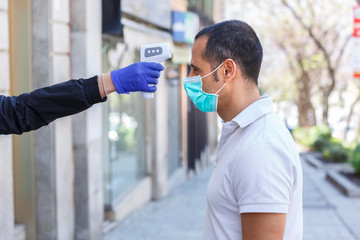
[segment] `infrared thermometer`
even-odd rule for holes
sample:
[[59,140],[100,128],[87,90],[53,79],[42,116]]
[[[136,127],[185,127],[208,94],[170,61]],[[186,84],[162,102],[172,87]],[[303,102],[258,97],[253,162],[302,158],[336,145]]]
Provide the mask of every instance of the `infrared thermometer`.
[[[140,61],[143,62],[153,62],[160,63],[172,57],[171,56],[170,45],[167,43],[158,43],[160,44],[156,44],[142,45],[140,51]],[[142,94],[143,98],[148,99],[154,98],[154,93],[146,92],[142,92]]]

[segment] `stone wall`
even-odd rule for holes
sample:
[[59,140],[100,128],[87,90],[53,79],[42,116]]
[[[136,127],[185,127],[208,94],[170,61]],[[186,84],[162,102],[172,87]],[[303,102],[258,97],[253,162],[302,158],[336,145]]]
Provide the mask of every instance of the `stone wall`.
[[[13,179],[12,156],[12,140],[11,136],[0,136],[0,150],[1,154],[0,159],[0,193],[1,191],[0,200],[0,239],[12,239],[14,235],[14,211],[13,188]],[[10,90],[9,61],[9,28],[8,5],[8,0],[0,0],[0,71],[1,75],[0,80],[0,95],[8,95]]]

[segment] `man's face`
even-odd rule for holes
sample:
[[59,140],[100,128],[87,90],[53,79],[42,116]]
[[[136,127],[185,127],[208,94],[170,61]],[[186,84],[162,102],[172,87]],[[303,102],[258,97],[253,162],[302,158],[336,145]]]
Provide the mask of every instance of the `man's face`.
[[[195,41],[192,48],[192,52],[191,65],[192,69],[190,73],[189,72],[189,77],[200,75],[202,77],[212,71],[210,63],[204,59],[203,60],[202,54],[205,50],[208,39],[208,37],[207,36],[203,36],[195,40]],[[206,93],[214,93],[219,90],[224,83],[225,82],[222,82],[219,77],[218,78],[220,81],[215,81],[215,76],[219,76],[219,75],[216,74],[223,68],[220,67],[217,71],[202,79],[202,90]]]

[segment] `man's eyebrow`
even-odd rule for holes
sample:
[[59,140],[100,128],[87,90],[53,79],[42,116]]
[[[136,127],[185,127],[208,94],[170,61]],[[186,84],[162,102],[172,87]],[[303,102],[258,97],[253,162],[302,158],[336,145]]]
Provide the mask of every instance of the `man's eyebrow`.
[[198,67],[192,64],[191,65],[190,64],[191,68],[195,69],[193,68],[200,69]]

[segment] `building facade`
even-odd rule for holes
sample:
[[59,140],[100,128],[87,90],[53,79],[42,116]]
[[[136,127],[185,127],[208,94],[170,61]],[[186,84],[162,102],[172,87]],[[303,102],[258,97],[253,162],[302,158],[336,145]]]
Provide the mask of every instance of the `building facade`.
[[[19,135],[0,136],[1,163],[0,174],[0,239],[101,239],[103,232],[113,227],[113,222],[123,219],[132,211],[151,200],[156,200],[166,196],[170,190],[187,178],[189,170],[195,170],[207,163],[216,146],[216,115],[197,112],[183,89],[181,79],[187,75],[190,58],[191,42],[174,40],[174,12],[187,13],[191,3],[183,0],[142,1],[60,0],[0,0],[0,71],[2,75],[0,82],[0,95],[15,95],[71,79],[86,78],[140,61],[139,50],[141,45],[168,42],[173,50],[173,58],[164,62],[165,69],[159,80],[158,89],[153,100],[146,100],[138,93],[123,95],[111,94],[105,104],[98,104],[84,112],[60,119],[36,131]],[[191,32],[198,32],[202,19],[202,7],[197,5],[196,12],[188,13],[191,17],[190,24],[196,26]],[[115,19],[112,29],[104,31],[104,10],[110,4],[105,16]],[[194,135],[200,136],[195,142],[201,142],[201,147],[193,150]],[[193,121],[197,119],[203,122],[200,132]],[[155,18],[152,12],[159,12]],[[208,18],[212,18],[210,10]]]

